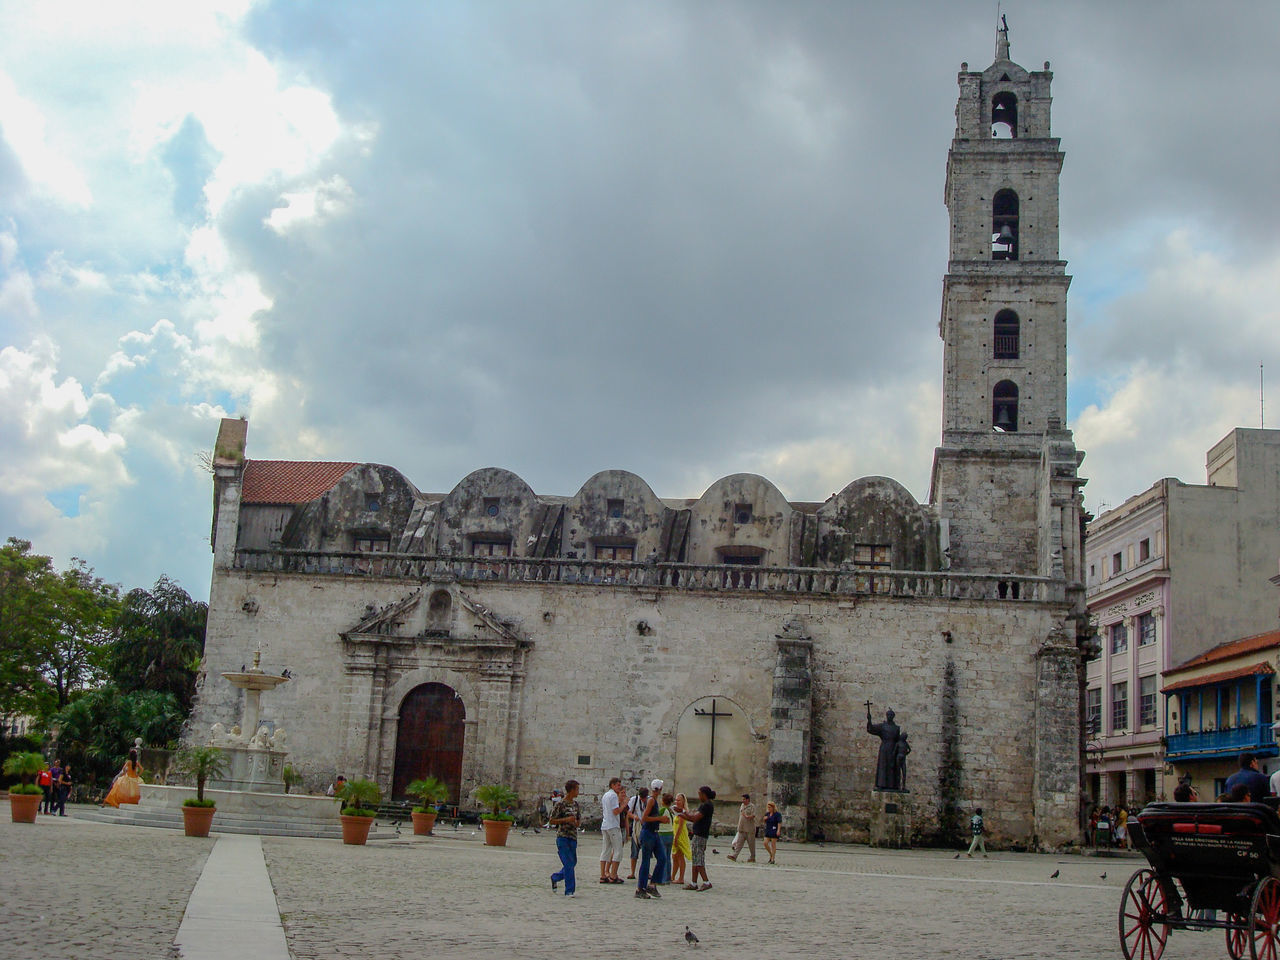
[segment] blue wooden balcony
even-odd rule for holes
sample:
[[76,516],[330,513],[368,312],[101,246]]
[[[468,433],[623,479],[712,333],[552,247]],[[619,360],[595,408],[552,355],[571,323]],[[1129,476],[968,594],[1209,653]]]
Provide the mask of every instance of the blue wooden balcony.
[[1274,756],[1280,754],[1280,750],[1269,722],[1221,730],[1204,731],[1167,735],[1166,757],[1170,760],[1181,760],[1226,758],[1247,750],[1262,756]]

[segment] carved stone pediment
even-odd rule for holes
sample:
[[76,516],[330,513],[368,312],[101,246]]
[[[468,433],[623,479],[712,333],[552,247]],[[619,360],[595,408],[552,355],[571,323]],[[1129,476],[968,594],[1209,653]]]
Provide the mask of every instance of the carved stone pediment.
[[370,605],[359,622],[340,635],[346,643],[366,645],[434,647],[453,646],[529,649],[533,642],[518,632],[514,623],[499,616],[487,606],[455,586],[449,592],[458,607],[458,613],[444,629],[430,622],[421,608],[424,596],[422,587],[381,608]]

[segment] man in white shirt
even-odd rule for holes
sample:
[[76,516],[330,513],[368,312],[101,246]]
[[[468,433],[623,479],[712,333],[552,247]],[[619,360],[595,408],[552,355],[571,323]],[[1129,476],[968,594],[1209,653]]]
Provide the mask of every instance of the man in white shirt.
[[1280,768],[1278,768],[1270,777],[1269,783],[1270,793],[1273,795],[1280,795]]
[[602,835],[602,851],[600,857],[600,883],[618,884],[625,882],[617,876],[623,848],[623,835],[619,816],[627,807],[626,793],[620,778],[615,776],[609,782],[610,789],[601,797],[602,815],[601,831]]

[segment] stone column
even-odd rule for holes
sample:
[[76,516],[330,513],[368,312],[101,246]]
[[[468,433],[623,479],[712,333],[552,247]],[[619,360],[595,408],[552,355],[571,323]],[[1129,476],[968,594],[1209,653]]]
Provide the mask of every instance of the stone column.
[[1079,840],[1078,811],[1081,782],[1079,742],[1080,734],[1079,653],[1065,628],[1060,626],[1046,640],[1036,655],[1037,677],[1035,712],[1033,800],[1034,830],[1037,845],[1042,849],[1054,849]]
[[812,684],[810,668],[813,644],[811,639],[778,637],[771,706],[771,725],[768,762],[769,778],[767,799],[773,799],[784,812],[789,835],[799,838],[807,838],[807,817],[809,794],[809,766],[812,723]]

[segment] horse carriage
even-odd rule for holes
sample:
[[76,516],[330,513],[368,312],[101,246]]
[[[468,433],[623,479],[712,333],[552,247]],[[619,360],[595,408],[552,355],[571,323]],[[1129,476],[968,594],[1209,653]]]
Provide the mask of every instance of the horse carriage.
[[1149,866],[1136,871],[1126,884],[1119,912],[1119,935],[1125,960],[1159,960],[1172,930],[1224,931],[1228,955],[1235,960],[1280,960],[1280,817],[1271,805],[1260,803],[1151,803],[1130,823],[1132,843],[1146,856]]

